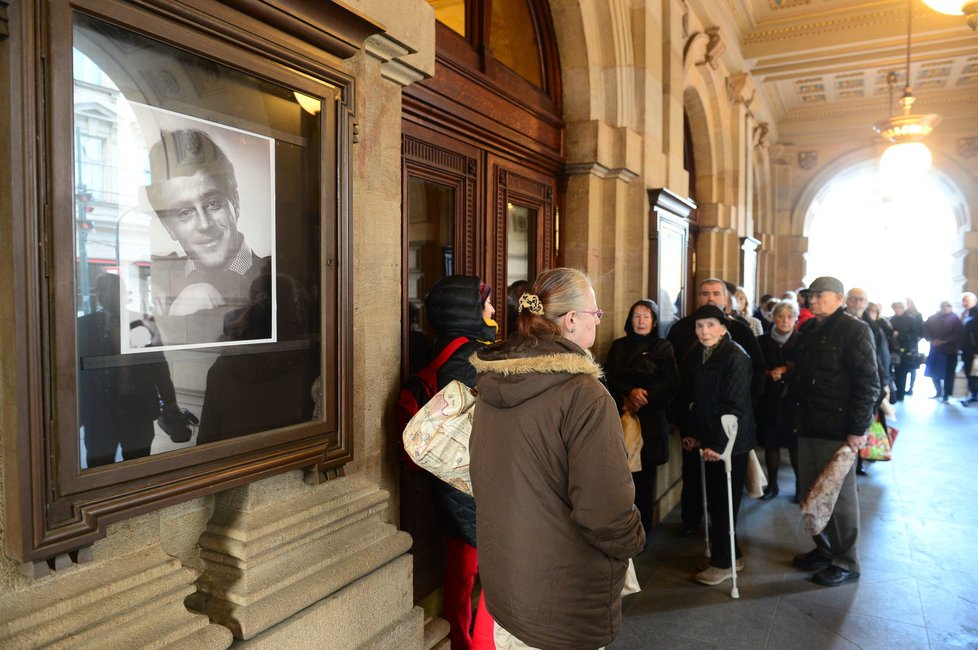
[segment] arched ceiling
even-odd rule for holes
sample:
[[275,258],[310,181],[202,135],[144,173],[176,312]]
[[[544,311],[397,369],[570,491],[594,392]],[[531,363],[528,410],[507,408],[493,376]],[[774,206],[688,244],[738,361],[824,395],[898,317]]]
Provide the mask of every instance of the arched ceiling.
[[[899,75],[893,94],[894,104],[903,92],[907,41],[907,0],[688,0],[691,7],[707,20],[713,19],[735,41],[745,67],[761,90],[781,140],[811,141],[873,139],[872,123],[889,115],[887,75],[891,70]],[[942,114],[941,130],[973,135],[978,128],[978,34],[967,27],[964,18],[938,14],[918,0],[913,0],[913,29],[911,51],[911,81],[916,101],[913,112]]]

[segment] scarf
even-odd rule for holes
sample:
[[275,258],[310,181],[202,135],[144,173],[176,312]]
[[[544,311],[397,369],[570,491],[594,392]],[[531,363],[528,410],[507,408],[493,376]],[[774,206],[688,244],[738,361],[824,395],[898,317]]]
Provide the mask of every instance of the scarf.
[[780,347],[784,345],[794,332],[790,331],[785,334],[781,334],[776,328],[772,328],[770,332],[771,337]]

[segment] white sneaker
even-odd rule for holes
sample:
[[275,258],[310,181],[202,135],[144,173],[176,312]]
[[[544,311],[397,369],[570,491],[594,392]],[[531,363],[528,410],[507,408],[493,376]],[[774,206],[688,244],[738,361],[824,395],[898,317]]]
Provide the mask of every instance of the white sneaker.
[[694,580],[702,584],[711,586],[720,584],[733,576],[730,568],[724,569],[711,566],[694,576]]

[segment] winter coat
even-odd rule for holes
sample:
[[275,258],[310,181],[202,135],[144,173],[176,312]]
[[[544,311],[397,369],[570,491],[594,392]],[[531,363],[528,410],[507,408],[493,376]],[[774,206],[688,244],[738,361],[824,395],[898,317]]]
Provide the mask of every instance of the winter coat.
[[[938,312],[929,317],[924,323],[923,334],[926,339],[931,342],[932,349],[947,355],[957,354],[960,339],[962,332],[962,324],[960,319],[954,312],[946,314]],[[936,345],[934,341],[942,341]]]
[[799,436],[833,440],[844,442],[848,435],[862,435],[867,432],[873,420],[876,405],[881,393],[881,386],[873,334],[868,325],[841,309],[821,322],[814,318],[806,323],[799,336],[795,374],[789,389],[793,408],[792,420],[794,432]]
[[746,453],[756,445],[756,435],[750,388],[752,371],[750,356],[726,334],[716,346],[707,360],[703,360],[704,347],[700,343],[685,360],[682,372],[684,380],[683,393],[688,396],[689,410],[688,426],[684,434],[696,438],[701,446],[722,453],[727,445],[728,437],[721,423],[721,416],[729,414],[737,416],[738,431],[733,450],[734,455]]
[[[435,357],[447,345],[458,337],[468,337],[468,342],[459,347],[437,372],[437,388],[441,389],[453,380],[458,380],[472,388],[476,383],[476,371],[469,361],[469,357],[495,338],[495,325],[484,321],[482,314],[483,304],[480,294],[480,279],[474,276],[453,275],[445,277],[433,286],[425,298],[425,317],[437,334],[431,357]],[[445,534],[458,538],[474,547],[477,541],[475,501],[472,497],[438,479],[434,484],[439,522]]]
[[478,398],[470,441],[470,470],[478,511],[480,575],[489,612],[497,623],[528,645],[545,649],[589,649],[607,645],[618,635],[621,619],[621,596],[628,560],[642,550],[645,540],[628,465],[619,416],[612,397],[600,382],[601,370],[587,351],[561,337],[544,337],[533,344],[518,336],[481,351],[472,361],[478,372]]
[[[729,338],[743,349],[750,357],[752,371],[749,380],[750,392],[754,405],[758,402],[763,391],[765,372],[764,359],[756,338],[749,327],[736,320],[728,320],[727,327]],[[685,373],[688,359],[702,348],[695,333],[695,321],[690,315],[676,322],[669,332],[668,339],[673,346],[677,361],[683,376],[683,383],[687,380]],[[685,435],[690,403],[688,397],[684,398],[682,394],[673,402],[672,413],[673,421]]]
[[756,412],[756,423],[762,446],[777,440],[781,428],[790,428],[788,417],[788,388],[795,369],[795,359],[799,334],[794,330],[783,345],[774,340],[770,332],[766,333],[757,340],[765,359],[765,366],[768,371],[783,366],[787,368],[780,381],[775,381],[766,375],[764,392]]
[[874,320],[869,318],[864,312],[862,319],[869,325],[872,331],[875,345],[882,385],[888,385],[890,378],[891,358],[888,339],[892,333],[892,328],[881,318]]
[[[974,306],[967,312],[970,317],[963,327],[961,342],[961,349],[962,355],[966,357],[973,356],[978,353],[978,306]],[[969,368],[964,368],[966,374]]]
[[659,338],[654,331],[648,335],[630,334],[614,341],[608,353],[604,369],[608,388],[615,400],[621,414],[624,400],[635,387],[647,389],[648,404],[638,410],[636,414],[641,426],[643,442],[642,455],[643,468],[647,461],[656,465],[668,462],[668,441],[669,429],[667,419],[669,404],[679,391],[680,378],[671,343]]
[[890,322],[895,332],[895,339],[897,346],[897,351],[902,352],[916,353],[918,349],[918,344],[923,332],[923,321],[919,315],[915,316],[905,311],[902,315],[891,317]]

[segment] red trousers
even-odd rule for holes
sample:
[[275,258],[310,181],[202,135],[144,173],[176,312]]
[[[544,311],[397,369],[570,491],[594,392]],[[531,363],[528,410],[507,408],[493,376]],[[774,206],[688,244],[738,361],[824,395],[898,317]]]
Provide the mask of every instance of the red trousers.
[[478,610],[475,620],[475,628],[471,633],[473,620],[472,609],[472,593],[478,570],[477,549],[454,537],[448,537],[445,581],[443,593],[443,617],[450,623],[450,637],[452,650],[494,650],[493,635],[493,622],[486,609],[483,598],[480,594]]

